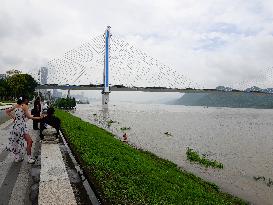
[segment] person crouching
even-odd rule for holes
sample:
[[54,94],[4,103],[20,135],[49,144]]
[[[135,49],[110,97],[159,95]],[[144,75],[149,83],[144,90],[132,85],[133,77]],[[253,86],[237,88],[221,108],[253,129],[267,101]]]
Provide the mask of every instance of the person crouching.
[[54,108],[50,107],[51,108],[48,108],[47,112],[47,116],[42,119],[40,123],[40,139],[43,140],[44,140],[43,130],[47,129],[48,126],[50,126],[56,129],[57,133],[56,132],[56,137],[60,136],[59,135],[60,129],[60,119],[58,117],[54,116],[55,111]]

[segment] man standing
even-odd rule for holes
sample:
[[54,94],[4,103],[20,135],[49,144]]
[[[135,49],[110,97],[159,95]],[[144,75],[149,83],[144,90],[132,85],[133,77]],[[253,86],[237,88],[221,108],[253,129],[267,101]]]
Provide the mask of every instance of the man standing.
[[[34,102],[34,109],[33,107],[32,112],[31,114],[35,117],[40,117],[41,111],[41,106],[40,97],[38,96]],[[33,129],[35,130],[39,130],[38,125],[39,121],[35,120],[33,120]]]

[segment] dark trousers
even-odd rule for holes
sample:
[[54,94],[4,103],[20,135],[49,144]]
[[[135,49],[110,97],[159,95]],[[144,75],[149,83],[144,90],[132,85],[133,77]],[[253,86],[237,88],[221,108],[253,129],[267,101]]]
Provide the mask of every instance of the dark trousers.
[[[39,129],[38,124],[39,124],[39,120],[33,120],[33,128],[34,130],[38,130]],[[36,117],[40,117],[40,115],[39,114],[35,114],[32,116]]]

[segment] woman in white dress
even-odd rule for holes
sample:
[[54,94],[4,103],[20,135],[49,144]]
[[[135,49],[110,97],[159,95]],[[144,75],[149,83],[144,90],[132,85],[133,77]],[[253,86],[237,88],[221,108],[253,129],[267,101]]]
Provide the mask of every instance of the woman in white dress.
[[[22,161],[24,160],[20,157],[24,155],[24,141],[28,142],[27,143],[27,147],[28,163],[34,163],[35,161],[31,156],[31,151],[33,142],[29,134],[28,129],[26,123],[26,118],[34,120],[39,120],[43,118],[41,117],[34,117],[29,113],[28,102],[29,102],[27,97],[23,96],[18,99],[17,104],[13,107],[9,109],[6,110],[7,115],[8,115],[15,120],[14,121],[13,127],[11,131],[11,135],[9,138],[9,142],[7,146],[7,150],[14,153],[16,162]],[[14,114],[11,112],[14,111]]]

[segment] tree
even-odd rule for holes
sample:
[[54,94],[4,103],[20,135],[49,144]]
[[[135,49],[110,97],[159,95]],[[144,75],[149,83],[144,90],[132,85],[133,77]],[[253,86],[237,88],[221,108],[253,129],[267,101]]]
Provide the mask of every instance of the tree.
[[12,94],[11,89],[8,84],[7,81],[7,79],[0,79],[0,99],[3,100],[11,100],[13,98]]
[[0,79],[0,99],[5,98],[6,94],[6,80],[4,79]]
[[9,77],[16,74],[21,74],[22,72],[18,70],[14,69],[12,69],[6,72],[6,73],[8,77]]
[[17,98],[21,96],[21,95],[25,95],[31,97],[34,95],[35,89],[38,84],[32,76],[28,74],[14,74],[6,79],[7,83],[7,84],[11,91],[11,94],[15,97]]
[[71,98],[67,97],[69,98],[60,98],[56,100],[54,106],[58,108],[65,109],[72,109],[76,107],[76,102],[75,98]]

